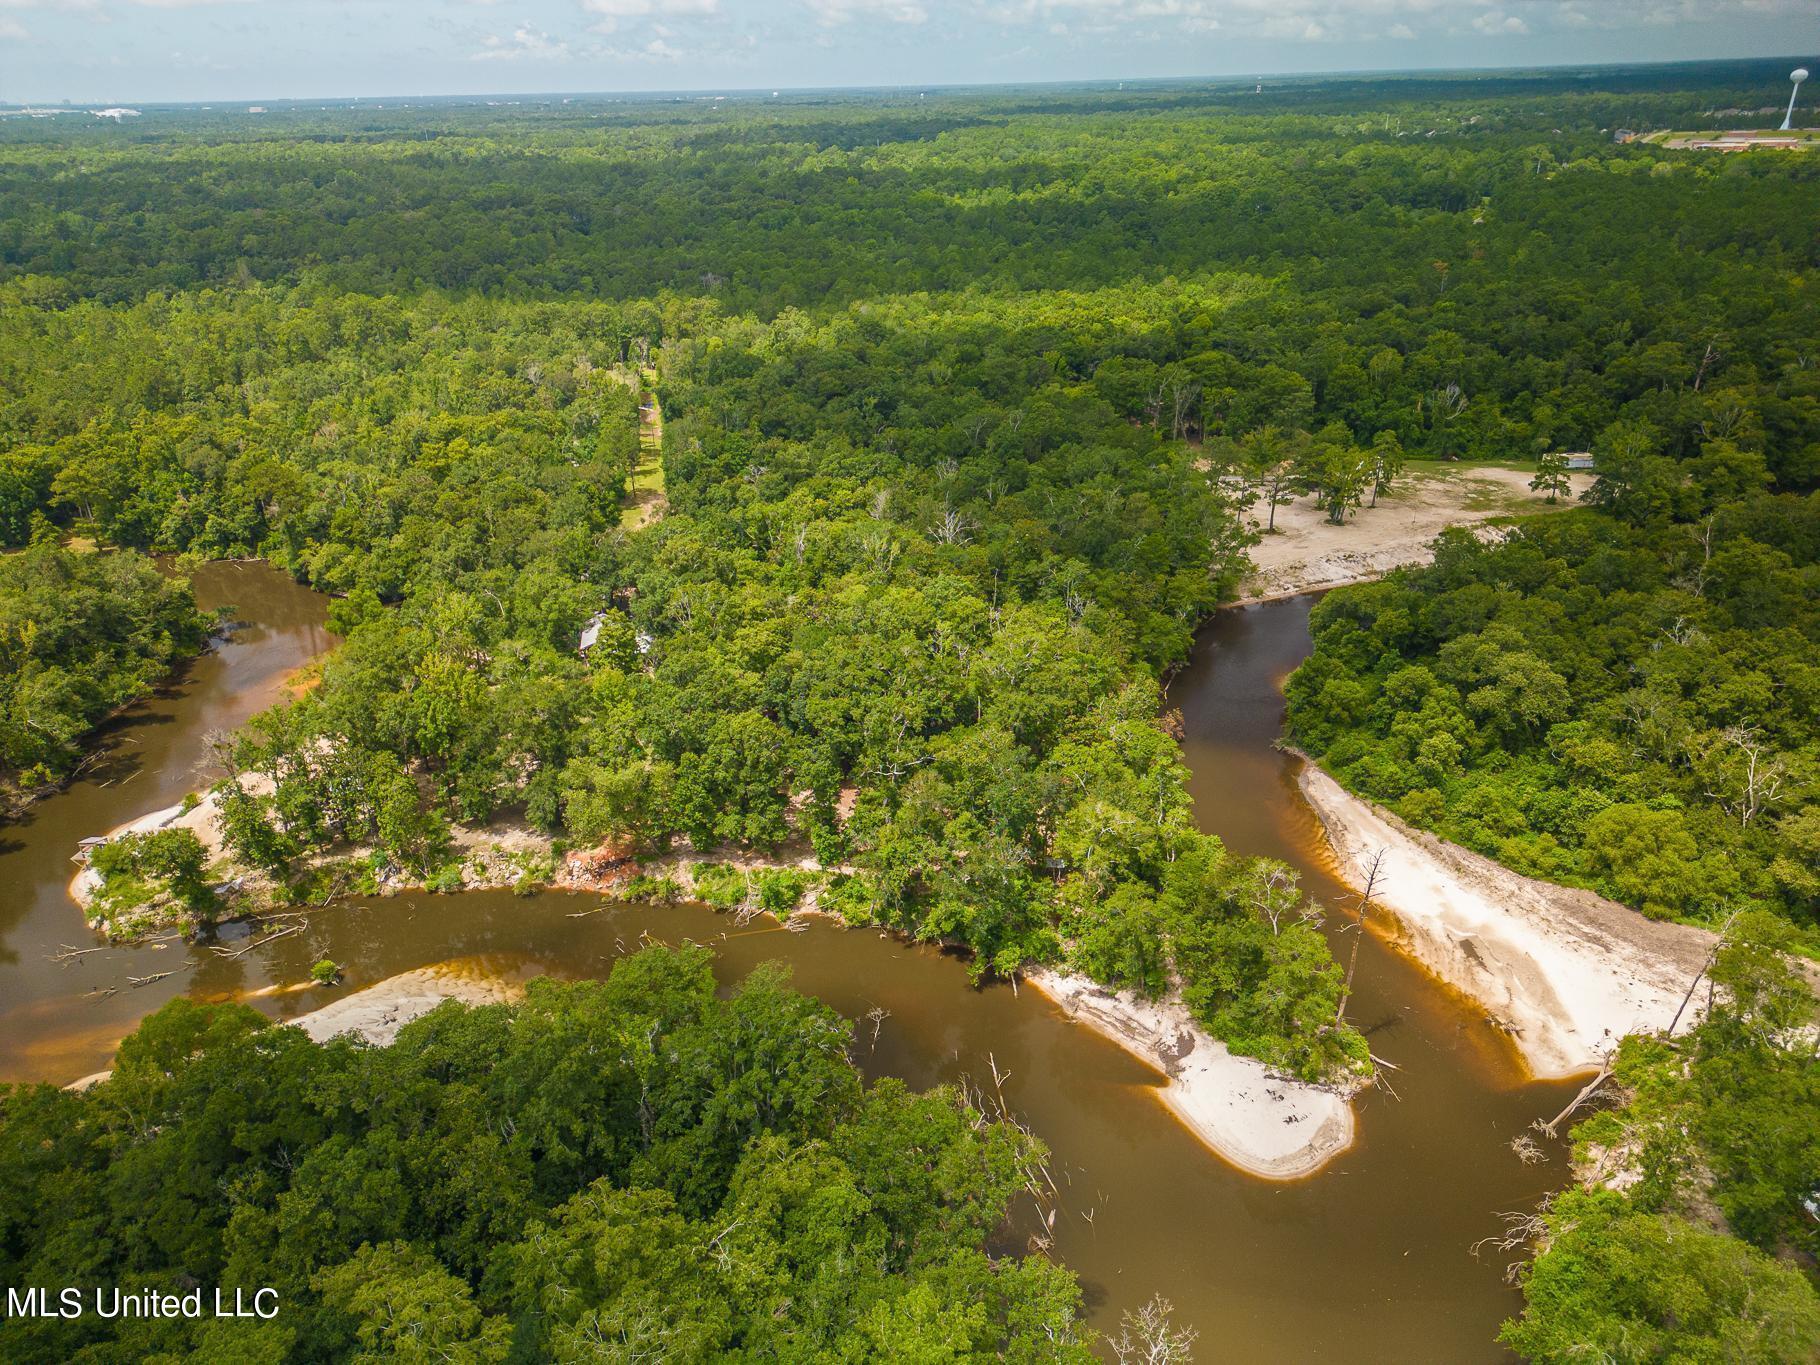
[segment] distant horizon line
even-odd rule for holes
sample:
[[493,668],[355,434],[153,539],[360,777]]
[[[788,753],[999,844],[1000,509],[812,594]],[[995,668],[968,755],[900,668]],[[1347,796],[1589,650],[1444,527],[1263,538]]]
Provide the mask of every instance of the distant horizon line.
[[1265,80],[1297,81],[1533,73],[1602,72],[1674,68],[1750,66],[1774,62],[1815,60],[1815,54],[1770,54],[1744,57],[1663,59],[1629,62],[1520,63],[1465,66],[1276,70],[1193,75],[1088,77],[1058,80],[1012,80],[992,82],[946,81],[797,86],[770,84],[610,90],[551,89],[463,93],[399,92],[345,95],[231,95],[189,99],[135,99],[130,96],[20,100],[0,99],[0,110],[58,109],[83,110],[96,105],[167,110],[209,109],[224,105],[283,106],[421,101],[448,102],[714,98],[889,94],[1034,89],[1048,90],[1237,84]]

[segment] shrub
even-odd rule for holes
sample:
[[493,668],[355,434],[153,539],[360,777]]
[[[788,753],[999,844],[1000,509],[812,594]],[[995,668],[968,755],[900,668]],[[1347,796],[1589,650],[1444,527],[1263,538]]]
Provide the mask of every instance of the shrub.
[[878,904],[875,890],[864,876],[837,874],[829,880],[819,899],[819,908],[836,916],[849,925],[870,925],[878,922]]
[[193,831],[169,828],[150,832],[128,834],[96,847],[90,855],[90,864],[103,880],[104,894],[118,903],[139,904],[161,892],[169,895],[190,910],[200,911],[212,908],[216,897],[203,878],[208,852]]
[[744,905],[751,891],[751,885],[745,873],[739,868],[724,864],[704,863],[696,866],[693,871],[693,887],[695,898],[716,909],[728,910]]
[[683,897],[683,888],[674,878],[666,876],[660,878],[641,873],[632,878],[621,888],[620,895],[622,900],[661,904],[671,904]]
[[787,916],[797,907],[805,893],[819,880],[815,874],[797,869],[764,869],[755,874],[758,904],[765,911],[780,917]]
[[426,879],[426,890],[435,893],[452,893],[461,891],[465,883],[462,872],[462,865],[458,860],[442,865]]

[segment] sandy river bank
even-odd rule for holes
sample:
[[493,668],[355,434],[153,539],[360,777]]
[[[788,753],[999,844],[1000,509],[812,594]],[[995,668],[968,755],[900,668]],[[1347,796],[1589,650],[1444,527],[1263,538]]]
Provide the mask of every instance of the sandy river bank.
[[[284,1023],[301,1029],[317,1043],[348,1034],[375,1045],[386,1046],[395,1041],[401,1028],[450,999],[470,1005],[509,1003],[524,996],[523,982],[494,974],[472,960],[455,959],[393,976]],[[63,1088],[72,1090],[84,1089],[111,1077],[110,1068],[82,1077]]]
[[[1594,1069],[1624,1034],[1666,1030],[1711,951],[1716,935],[1696,927],[1654,920],[1590,892],[1537,881],[1403,823],[1394,815],[1345,791],[1313,762],[1306,761],[1299,777],[1301,789],[1324,826],[1344,880],[1361,889],[1380,849],[1384,853],[1373,894],[1374,905],[1395,914],[1398,944],[1435,974],[1480,1004],[1512,1037],[1531,1072],[1538,1078],[1559,1078]],[[1679,1026],[1691,1023],[1700,1001],[1690,1003]]]
[[469,1005],[507,1003],[521,998],[525,991],[521,982],[491,974],[474,963],[457,959],[393,976],[289,1021],[318,1042],[350,1034],[382,1047],[393,1043],[404,1026],[450,999]]
[[[1070,1018],[1098,1032],[1167,1077],[1160,1097],[1177,1119],[1205,1145],[1233,1165],[1262,1179],[1289,1180],[1311,1175],[1354,1141],[1354,1117],[1347,1093],[1278,1076],[1258,1060],[1236,1056],[1197,1027],[1179,1002],[1150,1002],[1125,993],[1114,993],[1084,978],[1041,972],[1027,979]],[[379,1043],[390,1043],[400,1027],[448,997],[476,1002],[506,998],[498,981],[459,972],[447,964],[394,977],[292,1021],[318,1040],[349,1032]],[[109,835],[182,826],[197,834],[213,858],[222,853],[215,794],[210,793],[190,809],[176,806],[148,814]],[[608,892],[636,868],[620,859],[598,876],[584,856],[571,855],[555,882],[560,887]],[[650,875],[674,877],[685,894],[693,890],[694,855],[657,860],[641,869]],[[500,832],[463,831],[458,839],[473,873]],[[71,895],[86,908],[99,888],[99,877],[85,865],[70,886]],[[733,865],[774,866],[734,856]],[[485,880],[510,886],[510,875]],[[816,913],[813,902],[797,912]]]
[[1180,1002],[1147,1001],[1129,992],[1113,992],[1086,978],[1043,971],[1023,978],[1076,1022],[1095,1030],[1168,1078],[1159,1097],[1181,1123],[1224,1160],[1255,1177],[1288,1181],[1312,1175],[1353,1144],[1356,1122],[1348,1094],[1342,1089],[1313,1085],[1280,1076],[1260,1061],[1236,1055],[1196,1026]]

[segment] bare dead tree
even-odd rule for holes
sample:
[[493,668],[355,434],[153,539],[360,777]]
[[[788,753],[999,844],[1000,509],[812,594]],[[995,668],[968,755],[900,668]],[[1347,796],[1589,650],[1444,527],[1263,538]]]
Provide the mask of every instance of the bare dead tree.
[[1263,875],[1250,886],[1248,896],[1252,909],[1268,923],[1274,936],[1280,936],[1282,924],[1293,913],[1300,911],[1298,918],[1306,919],[1308,915],[1299,893],[1299,886],[1295,872],[1285,865],[1270,863],[1263,868]]
[[1700,567],[1695,573],[1692,586],[1694,595],[1704,600],[1708,571],[1713,552],[1713,541],[1716,517],[1708,517],[1702,525],[1699,538],[1702,549],[1702,557]]
[[237,949],[230,949],[222,945],[211,945],[210,950],[220,956],[229,959],[236,959],[279,939],[302,932],[306,926],[299,924],[282,928],[264,937],[250,940],[243,946]]
[[969,541],[973,522],[950,503],[945,503],[944,508],[937,520],[929,529],[929,534],[937,543],[951,545],[966,545]]
[[1768,805],[1776,799],[1791,774],[1786,760],[1762,741],[1755,727],[1735,725],[1724,728],[1709,752],[1727,747],[1734,751],[1736,791],[1724,793],[1709,790],[1705,793],[1746,826]]
[[90,954],[107,951],[113,945],[104,945],[84,948],[80,948],[70,945],[60,945],[60,951],[45,958],[44,960],[61,963],[65,963]]
[[1436,426],[1446,425],[1458,417],[1466,407],[1468,400],[1458,381],[1451,381],[1445,385],[1436,388],[1429,394],[1429,412]]
[[862,537],[862,547],[880,576],[888,576],[902,549],[895,536],[886,530],[877,530]]
[[[1499,1215],[1505,1225],[1502,1231],[1483,1238],[1471,1245],[1470,1251],[1476,1259],[1488,1249],[1501,1254],[1507,1254],[1524,1249],[1538,1241],[1546,1232],[1546,1215],[1552,1202],[1552,1195],[1541,1200],[1536,1210],[1527,1212],[1504,1212]],[[1521,1259],[1512,1262],[1507,1268],[1505,1274],[1507,1282],[1513,1282],[1523,1263]]]
[[1183,440],[1192,426],[1190,418],[1200,399],[1201,385],[1197,382],[1177,382],[1171,386],[1172,420],[1172,439]]
[[1547,1160],[1547,1153],[1529,1134],[1519,1134],[1510,1141],[1510,1147],[1513,1152],[1524,1165],[1533,1165]]
[[1604,1058],[1600,1069],[1567,1106],[1550,1121],[1537,1120],[1532,1126],[1552,1139],[1558,1136],[1558,1126],[1570,1117],[1594,1096],[1613,1073],[1614,1053],[1608,1053]]
[[1383,860],[1387,852],[1387,848],[1380,848],[1372,857],[1365,886],[1359,897],[1357,916],[1353,928],[1355,936],[1352,946],[1344,985],[1336,1012],[1335,1021],[1336,1027],[1344,1021],[1346,1005],[1352,992],[1360,941],[1364,935],[1370,907]]
[[[1664,1038],[1672,1038],[1685,1010],[1692,999],[1701,981],[1710,971],[1725,943],[1726,938],[1739,912],[1734,910],[1722,926],[1702,967],[1697,971],[1664,1034]],[[1709,993],[1709,1014],[1711,998]]]
[[875,1050],[876,1046],[884,1020],[890,1016],[890,1011],[881,1006],[875,1005],[863,1016],[872,1024],[871,1037],[871,1047]]
[[1192,1348],[1199,1335],[1194,1328],[1176,1329],[1171,1322],[1174,1305],[1159,1294],[1135,1312],[1128,1311],[1122,1315],[1120,1334],[1107,1342],[1120,1365],[1180,1365],[1193,1359]]
[[1719,353],[1714,340],[1708,340],[1703,356],[1698,366],[1692,385],[1694,391],[1698,392],[1701,388],[1709,370],[1719,357]]
[[1165,386],[1159,383],[1155,390],[1147,395],[1143,410],[1153,430],[1159,428],[1167,394]]

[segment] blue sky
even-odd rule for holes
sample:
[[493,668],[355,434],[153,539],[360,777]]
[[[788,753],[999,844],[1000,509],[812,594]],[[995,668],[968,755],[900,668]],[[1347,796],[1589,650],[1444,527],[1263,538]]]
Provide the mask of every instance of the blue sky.
[[1811,0],[420,0],[0,0],[0,100],[153,101],[368,95],[457,94],[964,83],[1460,66],[1525,65],[1812,53],[1820,44],[1820,7]]

